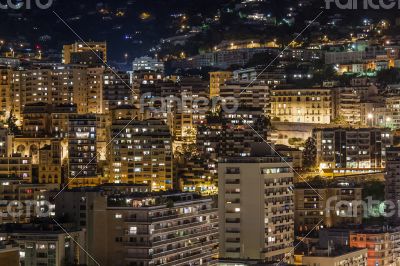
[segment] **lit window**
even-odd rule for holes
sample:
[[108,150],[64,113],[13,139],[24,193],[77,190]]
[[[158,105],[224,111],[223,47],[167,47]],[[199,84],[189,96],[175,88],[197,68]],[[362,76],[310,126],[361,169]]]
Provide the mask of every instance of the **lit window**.
[[136,235],[137,233],[137,227],[135,226],[131,226],[129,229],[129,234],[131,234]]

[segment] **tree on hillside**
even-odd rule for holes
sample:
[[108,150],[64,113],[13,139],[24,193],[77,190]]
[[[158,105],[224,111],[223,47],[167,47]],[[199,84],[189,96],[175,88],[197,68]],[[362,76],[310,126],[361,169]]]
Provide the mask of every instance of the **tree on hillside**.
[[386,69],[382,70],[377,73],[377,78],[378,82],[384,85],[393,84],[400,82],[400,70],[396,68],[389,68],[391,69]]
[[288,144],[297,148],[304,146],[304,139],[300,138],[292,137],[294,138],[289,138],[288,140]]
[[306,140],[305,145],[303,152],[303,166],[308,169],[315,168],[316,166],[316,159],[317,153],[316,142],[314,138],[311,137]]
[[255,67],[261,65],[265,65],[265,66],[269,64],[273,61],[276,56],[273,55],[268,53],[257,53],[251,58],[245,66],[245,67],[249,68],[250,67]]
[[18,134],[19,133],[19,129],[17,125],[16,124],[17,119],[14,114],[14,113],[12,109],[9,116],[7,119],[6,123],[8,127],[9,133],[16,134]]
[[345,117],[340,115],[336,116],[332,121],[332,123],[333,123],[337,125],[340,125],[345,126],[349,124],[348,121],[346,121]]

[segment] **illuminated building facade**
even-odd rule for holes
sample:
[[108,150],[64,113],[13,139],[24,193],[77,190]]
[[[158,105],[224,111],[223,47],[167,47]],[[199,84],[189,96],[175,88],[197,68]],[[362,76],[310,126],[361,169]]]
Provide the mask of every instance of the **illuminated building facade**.
[[[196,153],[192,158],[186,158],[184,153],[182,157],[181,161],[176,162],[176,165],[174,169],[175,172],[178,177],[178,182],[177,186],[181,191],[188,192],[195,192],[199,193],[203,195],[212,195],[217,194],[218,190],[217,185],[216,174],[214,169],[212,174],[210,167],[207,162],[209,162],[198,157]],[[215,169],[215,165],[211,168]]]
[[104,68],[100,67],[96,68],[88,68],[87,71],[87,112],[90,113],[98,114],[104,112],[103,101],[103,78]]
[[[361,122],[365,125],[374,126],[379,124],[371,123],[374,121],[369,121],[373,118],[368,116],[368,114],[374,116],[378,117],[379,115],[377,111],[365,111],[367,106],[372,103],[378,101],[383,105],[384,103],[379,101],[377,95],[378,91],[377,87],[371,84],[368,80],[362,79],[353,79],[350,86],[342,87],[338,87],[332,88],[335,96],[335,117],[339,117],[347,123],[351,125],[359,125]],[[379,126],[382,126],[381,122]]]
[[89,52],[93,53],[94,58],[99,57],[101,58],[103,62],[107,62],[107,46],[106,42],[75,42],[75,43],[68,45],[64,45],[63,47],[62,62],[64,64],[71,64],[74,57],[76,58],[76,54],[83,53],[87,54]]
[[302,256],[302,265],[307,266],[319,265],[320,266],[345,265],[350,266],[367,266],[368,250],[364,248],[365,249],[357,249],[341,250],[343,249],[335,250],[318,250],[314,251],[307,255]]
[[117,108],[118,106],[125,105],[129,105],[133,104],[133,99],[134,93],[132,88],[130,84],[130,78],[128,74],[124,72],[120,71],[118,72],[109,70],[105,70],[103,74],[103,88],[102,92],[103,108],[104,108],[102,113],[109,113],[113,109]]
[[287,80],[287,75],[284,69],[282,68],[265,69],[265,67],[254,67],[248,68],[233,71],[233,78],[234,80],[251,82],[256,80],[263,81],[266,85],[271,86],[282,84],[285,84]]
[[387,230],[368,228],[359,231],[351,232],[349,237],[350,241],[349,246],[355,248],[367,248],[368,250],[367,266],[384,265],[397,265],[400,263],[399,256],[399,252],[398,248],[400,236],[400,228],[397,227]]
[[110,182],[115,183],[127,183],[150,184],[153,191],[173,189],[172,145],[171,135],[167,125],[161,121],[153,119],[141,121],[122,120],[114,120],[111,127],[110,136],[111,142],[109,146],[108,154],[110,162]]
[[78,113],[87,113],[86,71],[86,67],[74,65],[49,65],[47,66],[33,67],[28,69],[14,70],[12,76],[12,91],[11,95],[13,102],[13,111],[19,123],[21,123],[23,110],[26,104],[42,103],[60,105],[76,104]]
[[39,102],[35,104],[26,104],[23,110],[23,119],[22,128],[24,136],[37,137],[42,137],[49,136],[50,130],[50,110],[51,106],[47,104]]
[[[7,209],[10,208],[15,213],[21,211],[23,215],[18,215],[14,216],[10,215],[2,215],[0,218],[0,224],[21,223],[23,224],[28,223],[36,219],[37,212],[35,207],[43,207],[50,211],[46,214],[49,215],[54,211],[54,205],[52,204],[48,207],[46,201],[50,201],[51,193],[60,189],[60,184],[32,184],[18,178],[4,178],[3,176],[0,186],[0,200],[4,202],[21,201],[31,201],[32,204],[31,208],[25,208],[21,209],[19,204],[14,205],[4,204],[0,206],[1,213],[7,213]],[[47,207],[51,208],[47,209]]]
[[316,141],[317,155],[317,164],[322,170],[327,169],[342,169],[344,172],[347,168],[349,171],[356,170],[366,170],[385,167],[385,149],[392,144],[392,134],[390,129],[380,128],[317,128],[313,130],[313,137]]
[[[220,160],[218,167],[219,189],[218,197],[219,205],[219,237],[220,241],[219,252],[219,258],[246,259],[255,259],[273,262],[284,260],[287,254],[291,252],[294,239],[294,218],[293,191],[289,189],[293,181],[293,174],[289,157],[285,163],[282,158],[272,154],[260,157],[228,158]],[[261,148],[266,149],[263,144]]]
[[107,114],[112,110],[121,106],[128,105],[132,105],[136,95],[130,83],[130,78],[128,74],[124,72],[99,67],[97,68],[87,68],[87,113],[102,114]]
[[38,182],[46,184],[62,184],[62,164],[61,166],[62,151],[61,142],[57,140],[53,140],[50,145],[45,146],[39,150],[39,155],[38,178]]
[[29,183],[33,182],[32,181],[32,162],[30,157],[23,157],[19,154],[12,154],[11,156],[5,157],[0,157],[0,176],[11,178],[19,179]]
[[271,118],[276,119],[283,122],[312,123],[329,124],[332,119],[334,110],[332,92],[330,88],[313,88],[305,89],[283,88],[275,88],[271,90]]
[[[218,253],[218,211],[213,200],[209,198],[201,198],[189,193],[166,193],[159,195],[143,194],[137,193],[131,195],[121,196],[109,196],[108,201],[104,197],[91,202],[92,208],[88,208],[88,224],[89,246],[88,250],[101,265],[164,265],[168,266],[183,265],[212,265],[216,263],[215,258]],[[115,228],[122,228],[116,231]],[[100,220],[104,222],[94,222]]]
[[143,57],[135,58],[132,64],[134,74],[135,72],[146,71],[152,71],[154,72],[163,74],[164,72],[164,63],[159,61],[158,59],[153,58],[145,56]]
[[19,228],[16,226],[12,229],[8,230],[7,234],[9,238],[17,243],[20,249],[20,261],[22,265],[62,265],[66,263],[71,264],[76,263],[83,264],[87,264],[86,255],[84,252],[80,252],[80,248],[86,245],[85,243],[84,232],[80,230],[68,229],[68,232],[65,232],[56,225],[47,225],[47,227],[43,225],[35,227],[35,224],[27,224]]
[[240,107],[234,113],[221,111],[221,114],[207,117],[206,123],[198,126],[197,131],[196,144],[200,158],[204,161],[203,166],[206,170],[206,174],[211,176],[211,180],[216,180],[217,176],[218,158],[226,157],[230,156],[235,157],[242,157],[250,155],[252,143],[260,143],[268,140],[268,130],[269,126],[267,120],[261,108]]
[[65,138],[68,136],[69,130],[69,119],[70,115],[75,115],[77,114],[77,110],[76,105],[67,105],[63,106],[58,106],[54,109],[51,112],[51,119],[50,117],[51,124],[50,128],[51,130],[51,134],[56,138]]
[[395,214],[391,217],[388,218],[397,224],[400,220],[399,206],[400,198],[400,193],[398,185],[400,181],[400,147],[391,147],[386,149],[386,166],[385,171],[386,169],[385,180],[385,200],[392,203],[396,206],[395,210]]
[[228,71],[214,71],[216,72],[211,72],[209,73],[210,77],[210,84],[209,91],[210,89],[209,97],[210,99],[214,97],[220,96],[220,87],[226,83],[232,76],[232,72]]
[[0,109],[2,113],[2,115],[0,115],[3,119],[7,118],[9,116],[12,109],[11,85],[12,83],[12,70],[8,68],[0,68],[0,100],[1,98],[0,105]]
[[0,157],[6,157],[11,155],[13,150],[12,148],[13,142],[13,137],[15,137],[11,134],[10,134],[8,129],[4,127],[0,127]]
[[[384,122],[386,126],[389,126],[393,128],[399,128],[400,126],[400,96],[395,96],[391,97],[387,97],[385,100],[386,114],[386,119]],[[373,117],[374,113],[372,113]]]
[[194,139],[194,130],[198,124],[204,123],[207,112],[209,108],[208,99],[208,83],[197,77],[185,77],[175,82],[171,80],[165,81],[158,81],[150,84],[146,83],[140,85],[141,106],[145,118],[154,118],[163,119],[169,126],[174,138],[185,141]]
[[[227,107],[234,106],[234,104],[241,107],[258,108],[262,109],[265,116],[269,115],[271,111],[270,100],[270,90],[268,86],[262,81],[258,82],[254,82],[242,81],[236,82],[231,81],[220,87],[220,95],[225,103]],[[237,103],[234,102],[237,101]]]
[[96,129],[96,115],[70,115],[69,120],[68,149],[68,181],[71,187],[76,186],[94,185],[99,184],[99,179],[97,176],[97,166],[98,158],[97,160]]
[[360,124],[361,120],[361,107],[360,103],[362,98],[361,92],[351,87],[342,87],[338,88],[335,88],[335,107],[336,111],[335,113],[335,117],[341,117],[348,123],[352,125]]
[[[352,209],[347,206],[336,206],[338,202],[344,201],[349,202],[360,202],[362,199],[362,188],[354,184],[343,181],[339,181],[327,185],[311,182],[309,185],[305,183],[297,183],[294,190],[295,200],[295,230],[301,233],[310,231],[319,224],[318,230],[322,228],[343,227],[349,224],[362,224],[363,210],[362,206]],[[351,214],[347,213],[351,210]]]

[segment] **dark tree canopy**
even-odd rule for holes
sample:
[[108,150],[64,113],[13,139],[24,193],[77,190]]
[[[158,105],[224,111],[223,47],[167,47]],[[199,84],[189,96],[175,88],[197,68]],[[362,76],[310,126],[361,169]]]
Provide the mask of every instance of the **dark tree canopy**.
[[306,140],[305,145],[303,152],[303,163],[304,167],[309,169],[311,168],[315,168],[316,166],[316,160],[317,152],[316,143],[314,138],[311,137]]

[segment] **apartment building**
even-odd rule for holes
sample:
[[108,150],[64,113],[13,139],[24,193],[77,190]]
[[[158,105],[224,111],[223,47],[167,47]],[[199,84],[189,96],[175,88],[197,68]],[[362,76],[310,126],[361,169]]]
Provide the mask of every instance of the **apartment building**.
[[[45,201],[50,201],[51,193],[60,189],[60,185],[56,184],[32,184],[13,178],[3,178],[0,184],[0,200],[3,202],[0,207],[0,212],[3,214],[0,218],[0,224],[17,223],[28,223],[36,218],[40,215],[49,216],[54,210],[54,205],[47,206]],[[21,215],[11,215],[12,213],[16,214],[22,211]],[[19,201],[19,204],[15,204],[15,201]],[[38,210],[40,210],[40,214]]]
[[115,184],[107,183],[95,187],[75,188],[68,190],[66,190],[61,193],[54,199],[56,208],[55,209],[55,216],[57,220],[62,220],[74,224],[78,229],[83,229],[85,233],[85,237],[87,237],[87,230],[86,230],[89,220],[88,212],[91,208],[92,205],[101,206],[98,204],[104,204],[105,207],[107,202],[106,197],[116,194],[150,193],[151,189],[150,185],[140,184]]
[[380,227],[378,228],[368,228],[363,230],[352,232],[350,234],[350,247],[368,249],[367,266],[385,265],[400,265],[399,250],[398,245],[400,244],[399,240],[400,232],[398,227],[394,228],[384,228]]
[[265,154],[266,146],[262,145],[258,148],[263,150],[249,157],[233,157],[221,159],[218,165],[218,178],[219,188],[218,197],[219,205],[219,235],[220,245],[219,258],[246,259],[256,259],[268,262],[291,261],[290,255],[286,257],[291,251],[294,239],[294,221],[293,190],[289,188],[293,185],[293,173],[291,169],[291,163],[289,158],[284,159],[272,153]]
[[334,127],[332,128],[317,128],[313,130],[313,137],[316,141],[317,155],[317,163],[322,170],[327,169],[342,169],[344,172],[346,169],[350,171],[374,169],[381,169],[385,167],[385,149],[392,144],[392,134],[389,128],[344,128]]
[[4,120],[9,116],[12,109],[11,85],[12,83],[12,70],[9,68],[0,68],[0,108],[2,115],[0,115],[0,117]]
[[205,159],[207,167],[212,173],[217,174],[217,158],[231,156],[235,157],[242,156],[249,156],[250,154],[252,143],[256,142],[260,143],[268,139],[268,125],[267,120],[261,108],[245,108],[239,107],[234,113],[222,111],[220,115],[208,117],[207,122],[197,128],[197,132],[196,145],[200,153],[202,159]]
[[[222,112],[222,130],[220,133],[219,147],[217,151],[220,157],[229,156],[237,157],[238,156],[249,156],[252,148],[252,143],[257,142],[259,143],[267,140],[268,128],[268,122],[261,108],[240,108],[233,113],[229,112]],[[207,148],[212,143],[205,143]]]
[[[187,158],[186,155],[188,153],[184,153],[175,164],[175,175],[179,177],[177,181],[177,186],[181,191],[188,192],[197,192],[203,195],[212,195],[217,194],[218,189],[217,186],[217,178],[215,173],[211,173],[210,168],[207,163],[207,161],[199,157],[191,158]],[[213,168],[215,169],[215,165]]]
[[[49,64],[47,65],[34,65],[27,68],[16,69],[11,71],[11,83],[10,98],[13,104],[13,112],[17,119],[18,125],[21,125],[23,117],[22,116],[25,112],[25,105],[41,103],[51,105],[59,105],[64,106],[71,105],[75,105],[77,113],[82,114],[90,113],[99,114],[107,114],[111,110],[124,105],[132,105],[137,96],[130,84],[130,77],[127,73],[108,69],[101,67],[90,67],[82,65],[71,65]],[[11,111],[11,105],[5,109],[10,109],[8,113]]]
[[266,116],[271,113],[270,98],[270,90],[268,86],[264,81],[258,81],[254,82],[248,81],[231,81],[220,87],[220,97],[222,98],[223,104],[227,107],[235,107],[239,106],[243,108],[260,108]]
[[361,109],[361,124],[365,126],[376,127],[387,127],[393,129],[392,116],[386,107],[385,100],[381,97],[375,97],[375,99],[368,101],[360,103]]
[[284,122],[311,123],[326,124],[330,124],[334,114],[334,100],[331,88],[308,88],[302,89],[278,87],[271,90],[271,115],[272,119]]
[[218,158],[227,157],[250,156],[251,148],[252,143],[261,143],[268,140],[268,121],[261,108],[239,107],[234,113],[222,111],[220,115],[209,116],[204,124],[198,126],[197,131],[196,144],[200,157],[203,161],[204,170],[211,175],[211,179],[217,180],[217,164]]
[[276,145],[275,146],[275,151],[276,151],[280,154],[285,157],[291,157],[292,159],[293,167],[296,169],[301,169],[303,166],[303,152],[299,149],[284,145],[280,144]]
[[40,102],[33,104],[26,104],[23,110],[23,114],[22,132],[24,136],[31,137],[47,137],[50,133],[50,112],[51,106],[45,103]]
[[178,97],[178,93],[176,91],[178,90],[176,82],[171,80],[156,80],[153,82],[144,81],[138,84],[140,99],[140,105],[141,111],[144,115],[145,118],[154,118],[165,119],[167,122],[167,114],[166,110],[173,110],[173,102],[166,101],[163,97]]
[[0,127],[0,157],[5,157],[10,156],[13,150],[12,147],[13,143],[12,138],[13,140],[13,136],[10,132],[9,134],[9,129],[4,127],[2,124]]
[[119,71],[113,71],[109,69],[106,69],[103,74],[103,86],[102,95],[103,105],[104,111],[103,109],[102,113],[109,113],[113,109],[117,108],[118,106],[129,105],[133,105],[133,99],[134,93],[132,88],[130,84],[130,79],[129,75],[125,72]]
[[367,266],[367,248],[361,249],[350,249],[346,250],[344,249],[334,250],[336,249],[330,250],[319,250],[311,251],[310,254],[302,256],[302,265],[307,266],[313,266],[317,265],[322,266],[334,266],[338,265],[355,266]]
[[50,114],[50,125],[51,135],[56,138],[60,138],[59,139],[68,137],[69,129],[69,118],[71,114],[76,116],[77,112],[77,108],[76,105],[65,105],[61,106],[58,106],[53,109],[52,110]]
[[360,124],[361,120],[361,105],[360,105],[362,97],[363,92],[352,87],[340,87],[335,89],[335,117],[341,117],[348,123],[352,125]]
[[[385,199],[389,202],[393,203],[395,207],[394,209],[394,214],[390,217],[387,218],[396,223],[400,221],[399,205],[400,199],[400,185],[399,187],[400,181],[400,147],[391,147],[386,149],[386,164],[385,173],[386,171],[385,178]],[[393,210],[388,210],[391,211]]]
[[200,153],[207,161],[211,161],[216,162],[219,156],[220,152],[220,142],[222,139],[222,135],[221,133],[223,129],[222,122],[221,118],[217,116],[209,116],[207,119],[205,124],[201,125],[197,128],[196,144],[197,148]]
[[69,116],[68,143],[68,181],[70,186],[86,186],[99,184],[100,180],[97,176],[97,159],[96,116],[88,114],[86,115],[73,114]]
[[[188,113],[192,115],[193,124],[195,127],[205,121],[206,114],[209,110],[210,106],[209,102],[209,83],[203,80],[199,77],[183,77],[178,79],[179,93],[178,95],[174,95],[182,99],[181,106],[183,110],[176,109],[175,116],[184,115]],[[166,91],[167,94],[162,95],[162,97],[170,97],[171,95]],[[185,134],[184,130],[181,134]]]
[[[88,251],[100,265],[114,265],[118,266],[139,265],[164,265],[168,266],[191,265],[213,265],[218,252],[218,212],[215,206],[215,202],[210,198],[205,198],[189,193],[144,193],[136,192],[111,194],[105,197],[105,193],[100,192],[84,197],[84,201],[74,211],[86,214],[85,224],[87,229]],[[97,265],[94,263],[89,261],[89,265]],[[71,204],[67,202],[62,204]]]
[[135,58],[132,63],[132,69],[135,74],[135,72],[146,71],[152,71],[158,73],[164,73],[164,63],[155,58],[153,58],[146,56],[142,56],[144,57]]
[[159,80],[153,83],[148,83],[140,84],[141,110],[145,118],[154,118],[163,119],[169,125],[172,135],[179,140],[185,141],[189,139],[193,139],[196,126],[204,122],[206,114],[209,109],[209,84],[197,77],[186,78],[188,77],[174,81],[170,80],[163,81]]
[[184,60],[175,61],[173,67],[188,68],[216,67],[226,69],[233,65],[238,65],[243,66],[255,55],[260,53],[264,53],[274,57],[278,55],[279,52],[277,48],[262,47],[258,48],[250,48],[230,49],[226,50],[226,49],[205,53],[188,58]]
[[2,157],[0,157],[0,176],[6,177],[9,178],[18,178],[24,181],[28,182],[32,182],[32,164],[31,157],[24,157],[19,154],[11,154],[10,156]]
[[48,184],[60,184],[63,182],[62,177],[62,164],[61,160],[62,156],[62,152],[61,141],[57,140],[53,140],[50,145],[46,145],[39,150],[39,155],[38,178],[38,182]]
[[[317,231],[322,228],[343,227],[351,224],[356,225],[362,224],[363,210],[362,206],[356,206],[356,201],[361,203],[362,197],[362,188],[353,183],[346,181],[337,181],[329,184],[325,184],[321,181],[319,182],[297,183],[294,190],[295,200],[295,230],[300,233],[308,232],[314,228],[319,224]],[[352,206],[340,204],[340,202],[351,202]]]
[[263,80],[266,85],[271,86],[285,84],[287,80],[287,75],[284,69],[282,68],[265,69],[264,65],[263,66],[255,67],[236,70],[233,73],[233,78],[234,80],[250,82],[254,80]]
[[26,104],[43,103],[59,105],[71,104],[76,103],[79,114],[87,112],[86,95],[86,67],[74,65],[56,65],[47,65],[33,66],[23,69],[13,70],[12,75],[12,86],[11,95],[13,102],[13,110],[19,124],[22,120],[22,116],[23,110]]
[[69,264],[87,264],[87,257],[86,253],[81,251],[81,246],[85,246],[85,241],[83,231],[66,227],[69,225],[61,225],[69,230],[66,232],[56,224],[32,224],[14,225],[9,226],[6,231],[3,227],[2,234],[17,244],[19,248],[19,253],[20,265],[26,266],[31,265],[42,265],[55,266]]
[[103,102],[104,79],[104,75],[105,69],[102,67],[91,67],[87,69],[87,113],[99,114],[103,113],[105,109],[103,105],[104,101]]
[[385,120],[386,126],[389,126],[393,128],[400,128],[400,96],[391,96],[393,97],[389,97],[385,98],[385,102],[386,112],[387,119]]
[[360,62],[365,58],[366,54],[366,52],[362,51],[348,51],[344,52],[326,52],[324,56],[325,56],[325,64],[338,64],[349,63]]
[[154,119],[141,121],[119,120],[113,121],[110,132],[111,144],[110,142],[108,153],[110,165],[110,182],[115,183],[138,183],[151,185],[152,190],[158,191],[172,189],[173,185],[172,146],[172,141],[168,126],[163,121]]
[[232,78],[232,72],[228,71],[214,71],[216,72],[211,72],[209,73],[210,77],[209,98],[211,99],[214,97],[220,96],[220,87],[223,86],[226,82]]
[[20,264],[20,260],[19,249],[18,245],[11,241],[5,240],[1,240],[0,238],[0,259],[4,265],[11,266],[19,266]]
[[85,53],[89,53],[93,54],[94,57],[100,57],[102,62],[107,62],[107,46],[106,42],[75,42],[75,43],[63,46],[62,57],[62,63],[65,64],[69,64],[76,60],[73,59],[80,55],[79,54]]

